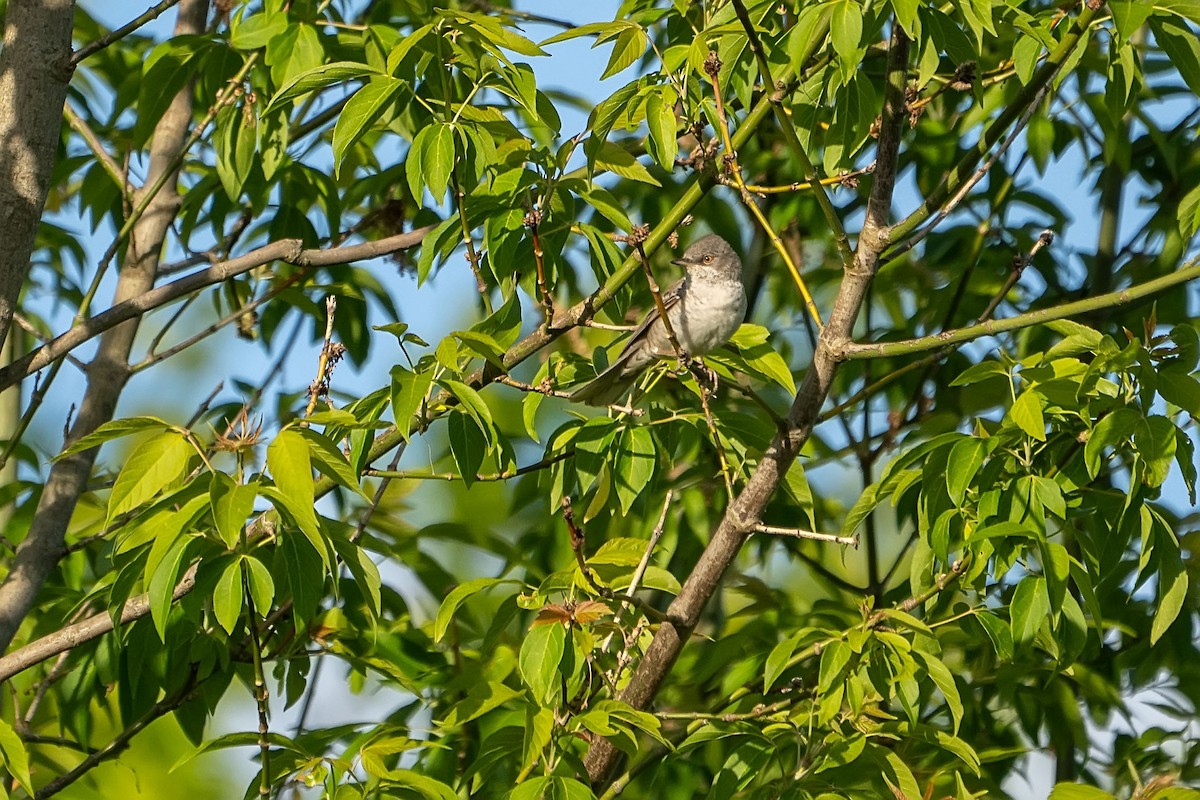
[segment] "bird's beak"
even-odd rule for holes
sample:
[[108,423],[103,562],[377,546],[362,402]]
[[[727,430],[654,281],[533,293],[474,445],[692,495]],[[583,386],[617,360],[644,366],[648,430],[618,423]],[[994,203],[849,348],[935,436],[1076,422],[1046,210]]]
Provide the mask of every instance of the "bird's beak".
[[685,267],[689,265],[689,262],[682,258],[672,260],[670,263],[674,265]]

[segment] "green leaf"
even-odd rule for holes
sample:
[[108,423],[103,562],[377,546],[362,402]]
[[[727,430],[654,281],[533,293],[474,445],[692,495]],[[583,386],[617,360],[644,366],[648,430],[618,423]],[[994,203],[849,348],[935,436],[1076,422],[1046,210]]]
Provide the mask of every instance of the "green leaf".
[[[466,698],[453,706],[442,720],[434,720],[439,725],[446,728],[454,728],[471,721],[521,695],[521,692],[497,682],[478,683],[471,689]],[[562,627],[560,626],[543,626],[547,627]]]
[[600,148],[594,160],[593,167],[598,170],[607,170],[621,177],[659,187],[661,183],[651,175],[645,166],[635,159],[633,155],[616,144],[605,142]]
[[777,643],[768,655],[764,666],[764,693],[769,693],[775,683],[785,670],[797,647],[804,632],[797,632]]
[[192,446],[182,434],[174,430],[167,430],[140,443],[129,456],[115,481],[109,499],[107,519],[111,520],[123,513],[138,507],[156,496],[184,475],[191,457],[195,452]]
[[263,11],[251,15],[243,21],[243,14],[237,13],[231,21],[230,44],[234,49],[247,51],[265,47],[270,39],[286,30],[288,22],[287,13]]
[[197,57],[217,46],[210,38],[197,35],[187,35],[174,37],[154,47],[145,58],[138,90],[137,121],[134,126],[133,140],[138,147],[144,144],[152,134],[156,125],[177,93],[184,88],[197,71]]
[[850,646],[842,640],[833,640],[825,645],[822,651],[819,670],[818,693],[825,693],[832,687],[835,682],[841,679],[844,669],[850,660],[852,653]]
[[449,415],[447,426],[450,451],[465,486],[470,487],[477,479],[478,473],[488,450],[488,442],[476,423],[468,414],[456,410]]
[[1180,202],[1177,211],[1177,219],[1181,228],[1185,235],[1193,235],[1200,227],[1200,183],[1186,193]]
[[353,468],[342,451],[335,446],[328,437],[308,428],[294,428],[293,430],[301,436],[309,446],[309,453],[317,470],[337,484],[351,490],[367,501],[372,499],[365,493]]
[[915,648],[912,653],[923,662],[927,673],[942,694],[953,721],[953,733],[957,736],[964,709],[959,691],[951,671],[942,661],[931,654]]
[[346,538],[334,536],[329,539],[339,557],[350,572],[354,580],[373,612],[377,615],[381,612],[382,591],[382,580],[378,569],[366,549]]
[[1139,413],[1132,408],[1121,407],[1110,413],[1098,422],[1090,433],[1084,449],[1085,463],[1090,477],[1094,477],[1098,474],[1105,449],[1122,443],[1130,437],[1141,417]]
[[1048,800],[1116,800],[1116,796],[1095,787],[1081,784],[1057,783],[1049,794]]
[[213,610],[218,623],[227,633],[232,634],[236,626],[241,612],[243,595],[242,578],[242,570],[240,559],[235,558],[228,562],[216,586],[213,596]]
[[1010,626],[1005,621],[990,613],[981,611],[975,614],[975,618],[980,624],[991,641],[998,658],[1005,662],[1012,659],[1014,652],[1013,638]]
[[503,359],[504,355],[504,349],[493,337],[481,332],[473,331],[456,331],[450,334],[487,361],[502,370],[504,369]]
[[3,764],[11,776],[30,796],[34,796],[34,787],[31,779],[28,756],[24,743],[13,728],[7,721],[0,719],[0,753],[3,757]]
[[397,45],[389,52],[386,64],[387,74],[393,74],[413,48],[422,42],[427,35],[432,31],[433,26],[429,23],[412,31],[409,35],[402,37]]
[[402,81],[388,76],[373,76],[367,84],[356,92],[347,102],[339,115],[333,131],[331,144],[336,174],[348,148],[361,138],[375,121],[379,119],[388,108],[397,92],[405,85]]
[[271,608],[275,594],[275,587],[273,579],[267,567],[257,558],[253,556],[246,556],[243,563],[247,566],[248,572],[250,594],[255,610],[260,617],[265,617]]
[[213,477],[210,492],[210,499],[214,522],[222,540],[230,550],[235,549],[240,540],[242,530],[253,510],[254,502],[257,496],[257,486],[253,484],[245,485],[236,484],[228,476],[217,472]]
[[948,457],[946,472],[948,493],[953,504],[960,507],[967,490],[986,457],[988,446],[985,440],[974,437],[967,437],[953,446]]
[[1041,576],[1027,576],[1018,584],[1010,605],[1010,616],[1014,641],[1018,646],[1031,642],[1044,622],[1048,619],[1050,612],[1050,604],[1046,580]]
[[618,229],[626,231],[630,230],[632,226],[631,222],[625,210],[612,194],[602,187],[595,185],[591,185],[581,191],[581,196],[587,204],[593,208],[601,216],[613,223]]
[[440,123],[426,128],[421,132],[433,131],[423,140],[420,161],[424,182],[436,202],[440,204],[444,199],[454,165],[456,152],[453,129],[449,124]]
[[1166,400],[1182,409],[1192,416],[1200,419],[1200,382],[1187,373],[1173,370],[1163,370],[1157,374],[1157,391]]
[[496,442],[496,430],[490,410],[478,391],[462,382],[446,378],[442,378],[438,381],[460,401],[461,408],[473,418],[490,446]]
[[646,107],[646,118],[649,131],[650,146],[649,151],[657,163],[668,172],[673,172],[675,165],[675,159],[679,150],[677,138],[678,123],[674,109],[674,92],[665,89],[648,95]]
[[1009,374],[1008,369],[998,361],[990,360],[972,365],[950,382],[949,386],[963,386],[989,379],[1002,376],[1008,378]]
[[414,431],[410,425],[410,419],[420,410],[432,384],[433,376],[432,370],[414,373],[398,365],[390,369],[391,382],[391,396],[393,412],[397,427],[406,442],[409,441]]
[[87,450],[109,441],[127,436],[152,430],[163,431],[173,429],[172,425],[156,417],[141,416],[114,420],[105,423],[96,428],[93,432],[83,437],[55,457],[55,462],[69,455]]
[[1042,411],[1042,400],[1040,395],[1031,388],[1027,388],[1019,395],[1009,411],[1009,416],[1016,425],[1029,436],[1039,441],[1046,441],[1045,422]]
[[520,581],[511,579],[489,578],[478,578],[466,582],[454,588],[447,596],[439,608],[434,623],[433,636],[434,642],[441,642],[458,608],[470,597],[492,587],[503,584],[511,584],[520,585]]
[[1200,95],[1200,40],[1185,22],[1171,17],[1155,16],[1148,20],[1155,39],[1177,70],[1193,94]]
[[[328,551],[321,533],[315,510],[315,494],[309,446],[306,440],[293,428],[281,430],[267,450],[267,465],[286,511],[291,515],[302,532],[312,543],[327,568],[329,564]],[[262,491],[264,495],[271,496],[268,492]]]
[[185,552],[191,541],[187,536],[176,541],[153,574],[149,584],[148,591],[152,621],[161,641],[166,642],[165,634],[174,592],[176,581]]
[[544,56],[549,55],[532,41],[504,27],[498,19],[484,14],[464,11],[444,12],[451,17],[468,22],[485,43],[527,56]]
[[853,0],[841,0],[834,4],[830,25],[831,38],[836,52],[843,63],[857,62],[857,52],[863,31],[863,17],[861,7]]
[[648,488],[653,477],[657,463],[654,441],[649,429],[642,427],[628,428],[621,438],[621,443],[615,453],[616,465],[614,472],[614,482],[623,517],[627,516],[636,498]]
[[341,61],[321,65],[305,71],[295,76],[274,95],[263,112],[264,116],[269,115],[285,103],[318,89],[356,79],[371,76],[383,77],[375,68],[363,63]]
[[646,51],[648,38],[644,30],[639,26],[634,26],[623,29],[615,38],[615,44],[606,67],[599,79],[602,81],[624,70],[638,60]]
[[458,794],[447,784],[409,769],[394,769],[388,771],[386,775],[386,782],[389,786],[410,791],[419,795],[426,800],[457,800]]
[[1151,629],[1150,639],[1151,645],[1156,644],[1179,615],[1187,596],[1189,577],[1181,559],[1178,542],[1165,526],[1156,526],[1156,544],[1155,549],[1159,563],[1157,587],[1157,602]]
[[542,705],[551,705],[560,688],[559,666],[562,659],[565,647],[566,627],[558,624],[537,625],[529,631],[520,649],[519,662],[519,669],[524,682],[528,686],[537,702]]
[[919,39],[919,23],[918,14],[919,0],[889,0],[898,20],[910,39]]

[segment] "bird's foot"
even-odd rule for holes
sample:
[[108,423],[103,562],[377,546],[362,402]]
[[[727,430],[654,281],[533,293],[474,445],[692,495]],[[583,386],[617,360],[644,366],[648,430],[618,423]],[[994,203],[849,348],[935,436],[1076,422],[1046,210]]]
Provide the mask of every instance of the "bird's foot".
[[711,368],[706,365],[700,358],[692,359],[689,363],[689,369],[695,377],[702,389],[712,394],[717,391],[719,384],[719,378],[717,373]]

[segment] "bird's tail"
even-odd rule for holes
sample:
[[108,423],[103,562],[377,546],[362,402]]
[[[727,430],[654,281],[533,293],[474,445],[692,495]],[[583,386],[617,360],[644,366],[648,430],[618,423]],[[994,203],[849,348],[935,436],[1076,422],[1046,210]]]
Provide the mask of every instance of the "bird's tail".
[[577,402],[595,406],[608,406],[617,403],[633,386],[640,374],[640,370],[629,370],[625,359],[620,359],[595,378],[572,392],[568,399],[573,402]]

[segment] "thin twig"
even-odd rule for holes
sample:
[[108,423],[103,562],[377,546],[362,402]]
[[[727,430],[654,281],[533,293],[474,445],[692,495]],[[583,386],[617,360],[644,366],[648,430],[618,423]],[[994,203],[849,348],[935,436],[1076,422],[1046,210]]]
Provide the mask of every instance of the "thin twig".
[[[645,550],[625,591],[626,596],[631,596],[637,591],[663,534],[667,517],[674,494],[669,488],[665,495],[662,509],[657,522],[650,536]],[[623,671],[632,660],[630,652],[644,628],[644,616],[635,625],[631,632],[623,637],[623,645],[613,672],[609,679],[609,683],[614,686],[618,685]],[[606,652],[616,631],[611,631],[600,647],[600,652]]]
[[[68,102],[63,109],[64,116],[70,127],[78,133],[104,170],[113,180],[121,194],[125,195],[128,190],[125,173],[104,147],[95,133],[84,119],[83,120]],[[180,0],[170,0],[175,3]]]
[[309,398],[304,417],[310,417],[313,413],[319,398],[328,395],[332,369],[340,359],[345,350],[341,344],[335,344],[332,340],[336,309],[336,296],[331,294],[326,297],[326,327],[321,351],[318,361],[317,374],[309,389]]
[[[574,449],[569,449],[523,467],[490,474],[478,474],[472,479],[476,482],[493,482],[507,480],[547,468],[576,454]],[[441,473],[389,469],[383,470],[368,468],[363,471],[363,476],[400,480],[436,480],[451,481],[464,480],[461,474],[449,472]]]
[[531,232],[533,252],[535,261],[537,282],[540,303],[543,309],[545,324],[548,326],[552,324],[555,314],[553,298],[548,285],[544,263],[544,255],[539,230],[543,215],[542,209],[534,208],[525,215],[523,223]]
[[[853,254],[840,217],[818,176],[816,169],[796,133],[791,117],[783,106],[784,90],[783,84],[774,80],[761,41],[742,0],[733,0],[734,10],[748,37],[748,43],[757,60],[760,72],[767,87],[767,97],[779,127],[787,144],[800,163],[806,179],[815,189],[815,196],[832,233],[844,267],[849,268],[853,260]],[[813,47],[824,38],[829,21],[824,21],[821,29],[813,32]]]
[[[757,221],[784,262],[799,290],[807,311],[819,329],[823,328],[823,322],[815,303],[798,269],[780,238],[758,205],[750,195],[743,178],[741,168],[730,135],[719,78],[721,62],[715,51],[711,51],[704,63],[704,70],[709,76],[714,94],[718,127],[725,150],[725,163],[734,180],[743,202]],[[818,196],[824,191],[813,175],[810,179],[818,190]]]
[[939,349],[946,346],[963,344],[982,337],[1026,328],[1099,310],[1122,306],[1147,298],[1200,277],[1200,259],[1193,259],[1183,269],[1131,287],[1049,308],[1036,310],[1001,320],[990,320],[974,325],[929,336],[883,343],[846,344],[839,355],[844,359],[853,360],[908,355]]
[[857,549],[859,543],[857,537],[853,536],[848,537],[809,531],[804,529],[779,527],[762,524],[757,524],[751,529],[755,532],[771,535],[822,541],[852,546]]
[[44,800],[56,794],[80,778],[99,764],[120,754],[134,737],[159,718],[180,707],[191,698],[198,687],[194,669],[192,673],[181,689],[157,703],[105,746],[91,754],[72,770],[48,783],[35,793],[35,800]]
[[82,321],[37,349],[0,370],[0,390],[9,387],[60,358],[81,344],[126,320],[134,318],[179,298],[277,260],[304,267],[333,266],[393,253],[419,244],[433,226],[426,226],[413,231],[366,243],[322,249],[305,249],[299,239],[280,240],[150,290]]
[[69,60],[72,68],[91,55],[105,48],[153,20],[178,3],[181,0],[161,0],[163,1],[149,8],[135,19],[74,52]]

